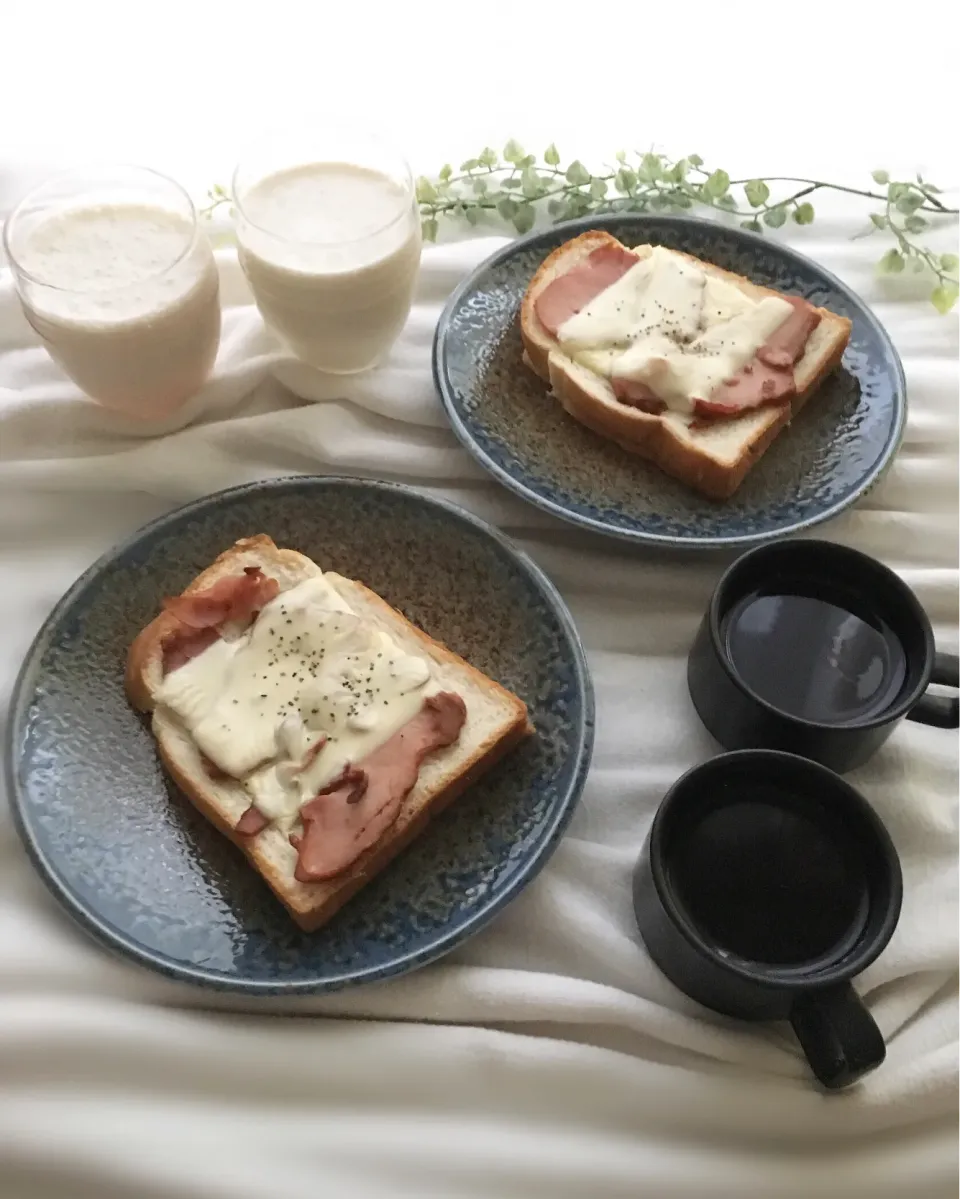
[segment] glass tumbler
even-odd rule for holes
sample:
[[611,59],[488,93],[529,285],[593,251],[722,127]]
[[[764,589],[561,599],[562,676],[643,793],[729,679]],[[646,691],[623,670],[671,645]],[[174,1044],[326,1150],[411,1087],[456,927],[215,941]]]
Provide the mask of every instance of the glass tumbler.
[[147,168],[119,165],[72,171],[49,180],[25,196],[4,226],[4,244],[25,316],[53,358],[87,395],[106,407],[145,419],[164,417],[176,411],[200,388],[214,364],[220,337],[219,279],[213,254],[189,195],[174,181]]
[[359,130],[287,127],[266,134],[236,168],[233,184],[240,261],[266,325],[305,363],[328,373],[349,374],[365,371],[382,359],[398,336],[410,310],[421,254],[421,228],[411,173],[403,157],[376,136]]

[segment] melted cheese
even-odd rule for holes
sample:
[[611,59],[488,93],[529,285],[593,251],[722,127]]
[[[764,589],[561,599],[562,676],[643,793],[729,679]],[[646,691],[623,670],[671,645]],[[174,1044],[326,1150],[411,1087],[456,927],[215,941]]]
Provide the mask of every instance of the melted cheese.
[[[242,779],[258,809],[286,825],[296,819],[300,806],[336,777],[346,764],[362,761],[419,712],[425,696],[438,691],[427,660],[404,653],[386,633],[359,618],[327,580],[320,574],[291,587],[266,605],[250,629],[234,640],[221,639],[186,664],[166,676],[156,693],[156,701],[175,712],[203,754],[234,778]],[[326,736],[326,744],[300,769],[312,748]]]
[[573,359],[597,374],[642,382],[673,411],[691,413],[695,399],[707,399],[719,385],[739,372],[791,313],[790,303],[777,297],[753,298],[736,286],[703,270],[695,263],[662,247],[655,248],[582,310],[561,325],[557,334],[558,342]]

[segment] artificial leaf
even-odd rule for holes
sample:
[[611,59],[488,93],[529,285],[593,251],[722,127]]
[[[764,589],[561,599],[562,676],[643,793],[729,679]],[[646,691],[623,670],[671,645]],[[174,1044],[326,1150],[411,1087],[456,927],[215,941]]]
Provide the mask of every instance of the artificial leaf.
[[748,182],[744,185],[744,191],[749,204],[753,207],[760,207],[766,203],[769,198],[770,190],[765,181],[756,179]]
[[576,186],[585,184],[590,181],[591,177],[589,172],[579,160],[574,160],[567,169],[565,176],[568,182]]
[[521,177],[521,186],[523,195],[529,198],[535,198],[541,193],[542,187],[540,178],[536,171],[529,167],[523,170]]
[[[509,139],[502,160],[494,149],[486,146],[479,157],[465,160],[458,170],[468,178],[455,178],[452,164],[443,164],[435,178],[418,177],[415,192],[422,211],[421,229],[425,240],[436,241],[440,216],[466,219],[472,226],[482,222],[484,211],[494,209],[523,235],[536,225],[536,204],[542,197],[550,217],[565,219],[603,210],[636,211],[689,208],[698,202],[743,216],[740,227],[762,233],[764,225],[779,229],[790,215],[798,225],[808,224],[815,218],[813,204],[791,201],[768,208],[770,187],[763,179],[752,179],[743,184],[743,194],[753,213],[742,211],[730,189],[730,175],[719,169],[706,174],[701,156],[693,154],[673,162],[660,153],[636,151],[638,167],[628,166],[628,153],[620,149],[615,155],[618,166],[612,178],[594,177],[581,161],[575,160],[562,172],[569,186],[565,196],[553,194],[557,186],[552,177],[561,175],[561,158],[554,142],[545,149],[542,160],[550,170],[544,176],[536,169],[537,155],[527,154],[515,139]],[[869,213],[870,229],[889,230],[901,241],[884,255],[877,267],[884,273],[921,272],[933,265],[941,279],[931,298],[938,311],[947,312],[958,302],[956,275],[960,261],[955,253],[935,255],[905,239],[923,232],[931,222],[921,210],[938,204],[933,198],[941,190],[917,174],[915,182],[891,181],[887,170],[872,171],[873,182],[886,190],[888,205],[900,215],[894,221],[884,212]],[[228,190],[218,184],[209,190],[210,214],[231,200]],[[700,174],[688,180],[691,168]]]
[[622,167],[617,173],[615,179],[616,187],[623,193],[631,194],[636,186],[637,182],[637,177],[635,171],[628,167]]
[[924,202],[923,196],[916,192],[910,191],[900,196],[896,203],[896,207],[899,212],[909,215],[916,211]]
[[704,185],[704,189],[708,195],[714,198],[718,198],[725,195],[729,187],[730,181],[729,175],[726,171],[718,169],[709,176]]
[[530,204],[524,204],[520,205],[513,219],[514,226],[518,233],[522,235],[528,232],[533,226],[536,216],[534,207]]
[[418,203],[422,204],[434,202],[438,199],[438,193],[432,182],[424,176],[419,176],[416,182],[416,198]]

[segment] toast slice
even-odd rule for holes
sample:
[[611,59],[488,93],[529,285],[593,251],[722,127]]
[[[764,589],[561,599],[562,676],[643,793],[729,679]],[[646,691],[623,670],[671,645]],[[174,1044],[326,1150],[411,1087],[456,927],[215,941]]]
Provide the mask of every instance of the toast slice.
[[[750,410],[734,417],[693,422],[683,414],[670,411],[654,416],[618,401],[608,380],[569,358],[538,318],[535,306],[538,295],[555,279],[565,274],[597,249],[606,246],[619,247],[620,243],[605,231],[591,229],[549,254],[531,281],[520,309],[520,329],[526,364],[547,383],[565,410],[582,424],[712,499],[725,499],[733,495],[753,465],[841,360],[850,337],[851,321],[820,308],[821,319],[794,368],[797,395],[789,402]],[[775,296],[782,294],[685,254],[702,269],[733,284],[752,297]],[[635,246],[632,251],[642,258],[651,253],[652,245]]]
[[523,701],[417,628],[362,583],[323,571],[302,553],[278,548],[268,536],[260,535],[239,541],[220,556],[185,589],[184,596],[204,591],[221,579],[255,566],[280,583],[281,592],[321,573],[357,616],[390,635],[401,649],[429,660],[436,681],[446,690],[456,691],[466,703],[467,716],[457,741],[423,760],[415,785],[403,801],[398,818],[371,847],[340,875],[322,882],[299,883],[293,875],[298,857],[286,831],[272,823],[255,836],[239,836],[234,829],[252,800],[240,781],[211,777],[194,740],[173,710],[154,703],[154,696],[163,676],[163,639],[177,624],[176,618],[165,610],[136,637],[128,653],[125,688],[133,707],[152,714],[152,730],[162,762],[185,796],[225,835],[241,849],[303,930],[315,931],[381,870],[426,827],[426,823],[533,730]]

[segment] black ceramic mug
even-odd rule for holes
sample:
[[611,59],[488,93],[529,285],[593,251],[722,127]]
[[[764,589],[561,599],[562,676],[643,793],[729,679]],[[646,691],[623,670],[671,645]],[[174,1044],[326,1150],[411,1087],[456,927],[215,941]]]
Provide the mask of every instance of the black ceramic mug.
[[654,962],[673,983],[693,999],[724,1014],[749,1020],[789,1019],[816,1078],[830,1090],[845,1087],[882,1062],[886,1051],[881,1033],[849,982],[885,949],[899,917],[903,887],[899,862],[886,828],[864,798],[842,778],[817,763],[778,751],[749,750],[722,754],[688,772],[673,785],[657,811],[634,875],[634,906],[640,933]]
[[794,540],[765,545],[742,556],[725,572],[714,592],[688,657],[688,684],[693,703],[704,725],[724,748],[773,748],[809,757],[840,772],[851,770],[870,758],[904,718],[946,728],[958,728],[960,712],[957,696],[927,694],[930,683],[958,687],[957,655],[937,653],[930,622],[910,588],[891,569],[857,551],[819,540]]

